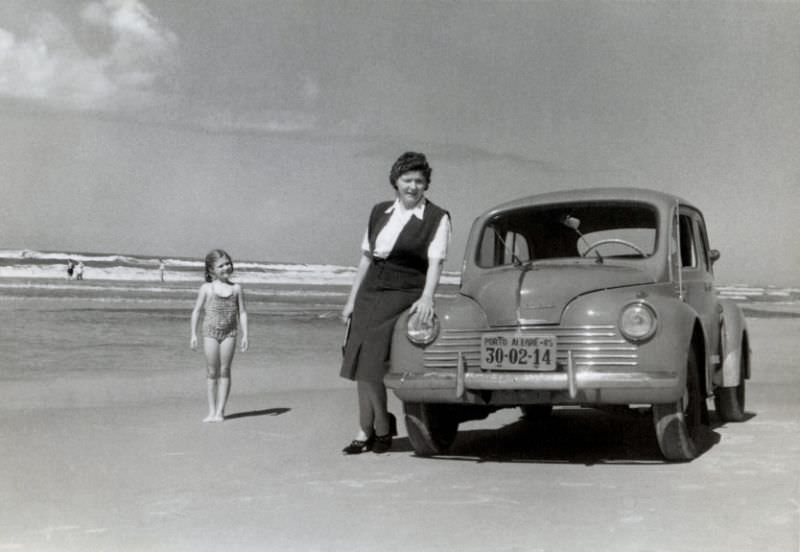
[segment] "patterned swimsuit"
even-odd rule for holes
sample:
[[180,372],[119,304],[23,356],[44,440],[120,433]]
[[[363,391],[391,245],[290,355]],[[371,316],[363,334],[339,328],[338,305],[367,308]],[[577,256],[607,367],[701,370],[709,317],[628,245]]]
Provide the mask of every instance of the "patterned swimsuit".
[[226,298],[218,295],[212,290],[207,297],[204,306],[204,318],[203,327],[204,335],[215,339],[220,342],[230,337],[236,337],[238,332],[238,302],[235,292]]

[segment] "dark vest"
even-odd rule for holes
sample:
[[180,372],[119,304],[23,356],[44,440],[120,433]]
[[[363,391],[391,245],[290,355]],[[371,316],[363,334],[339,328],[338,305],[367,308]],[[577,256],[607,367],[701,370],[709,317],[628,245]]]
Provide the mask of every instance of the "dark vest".
[[[400,233],[392,250],[387,258],[386,262],[404,267],[410,268],[423,274],[427,273],[428,265],[427,249],[434,237],[443,216],[449,216],[448,212],[435,205],[427,199],[422,220],[412,215],[408,222]],[[385,212],[394,202],[381,202],[373,207],[369,220],[368,237],[371,252],[375,250],[375,241],[380,231],[387,223],[392,213]]]

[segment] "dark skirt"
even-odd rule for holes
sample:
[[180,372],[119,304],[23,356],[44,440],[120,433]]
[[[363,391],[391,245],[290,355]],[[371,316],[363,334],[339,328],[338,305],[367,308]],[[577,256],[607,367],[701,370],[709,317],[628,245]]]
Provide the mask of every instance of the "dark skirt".
[[381,382],[388,369],[392,335],[395,324],[402,313],[406,310],[420,297],[424,287],[425,275],[416,270],[378,260],[371,264],[357,294],[351,320],[349,335],[344,347],[340,376],[351,380]]

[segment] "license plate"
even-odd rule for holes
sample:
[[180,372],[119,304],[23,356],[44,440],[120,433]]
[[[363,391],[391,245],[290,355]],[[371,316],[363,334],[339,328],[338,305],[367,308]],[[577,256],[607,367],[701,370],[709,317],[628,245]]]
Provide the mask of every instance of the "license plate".
[[495,332],[482,334],[481,343],[481,369],[486,370],[529,371],[552,371],[556,369],[556,337],[552,335],[534,335],[522,333]]

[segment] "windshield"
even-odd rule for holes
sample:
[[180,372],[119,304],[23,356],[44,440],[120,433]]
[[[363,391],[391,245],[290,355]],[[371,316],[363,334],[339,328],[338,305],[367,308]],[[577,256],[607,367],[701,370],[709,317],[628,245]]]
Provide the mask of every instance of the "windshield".
[[484,268],[549,259],[591,258],[597,260],[638,260],[649,257],[654,253],[657,239],[657,212],[652,206],[637,202],[611,201],[594,201],[526,207],[500,213],[488,221],[482,232],[477,253],[477,264]]

